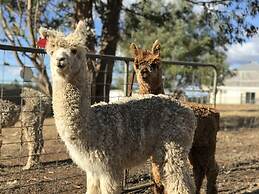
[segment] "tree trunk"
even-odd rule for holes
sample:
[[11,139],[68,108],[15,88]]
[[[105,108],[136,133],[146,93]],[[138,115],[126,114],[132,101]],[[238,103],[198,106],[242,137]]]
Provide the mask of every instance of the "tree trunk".
[[[93,14],[92,12],[93,8],[93,0],[77,0],[75,4],[75,25],[80,20],[84,20],[89,30],[88,30],[86,38],[86,46],[89,50],[89,52],[94,53],[95,53],[96,38],[96,36],[93,30],[94,29]],[[90,60],[87,60],[88,71],[85,73],[87,74],[88,90],[86,91],[92,91],[89,95],[89,99],[91,100],[91,103],[94,103],[95,91],[95,77],[96,77],[95,73],[94,61],[89,59]]]
[[86,47],[91,51],[89,52],[93,52],[95,51],[96,39],[94,31],[93,33],[94,26],[92,10],[93,10],[93,0],[77,0],[75,4],[75,24],[77,24],[79,20],[84,20],[86,24],[89,28],[88,27],[89,31],[87,32],[86,43]]
[[[120,12],[122,5],[122,0],[108,0],[106,4],[102,4],[104,12],[100,13],[103,25],[102,29],[102,33],[100,41],[100,54],[104,54],[115,55],[118,39],[119,41],[119,24]],[[91,91],[92,103],[97,102],[104,101],[109,102],[109,94],[112,77],[113,65],[113,61],[101,60],[99,64],[94,64],[94,70],[89,74],[88,81],[91,85]],[[89,27],[89,32],[87,35],[87,48],[89,48],[90,52],[95,52],[96,38],[95,34],[92,33],[92,29],[94,29],[93,16],[93,12],[92,14],[94,0],[77,0],[75,4],[75,19],[77,23],[80,19],[84,19]],[[93,61],[89,60],[88,65],[89,68],[93,67]]]
[[[102,54],[115,55],[118,39],[119,41],[119,23],[120,13],[122,5],[122,0],[108,0],[102,18],[102,23],[103,23],[101,39],[100,46],[100,54]],[[109,100],[109,94],[111,85],[112,77],[112,73],[113,69],[114,61],[101,60],[100,66],[97,77],[96,78],[96,93],[95,102],[105,101],[108,102]]]

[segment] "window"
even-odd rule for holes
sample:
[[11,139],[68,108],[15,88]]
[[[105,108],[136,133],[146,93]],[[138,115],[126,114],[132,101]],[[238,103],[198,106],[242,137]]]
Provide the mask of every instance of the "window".
[[255,104],[255,92],[246,92],[246,104]]

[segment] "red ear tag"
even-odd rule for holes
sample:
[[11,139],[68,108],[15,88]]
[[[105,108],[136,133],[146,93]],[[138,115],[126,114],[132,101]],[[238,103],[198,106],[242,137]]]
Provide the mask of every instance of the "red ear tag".
[[40,48],[45,48],[47,41],[48,40],[44,38],[40,38],[37,42],[37,46]]

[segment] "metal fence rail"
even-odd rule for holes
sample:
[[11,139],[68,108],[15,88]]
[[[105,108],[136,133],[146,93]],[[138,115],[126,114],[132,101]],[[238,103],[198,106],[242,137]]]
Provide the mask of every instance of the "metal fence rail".
[[[186,66],[193,67],[207,67],[212,69],[213,73],[213,87],[212,91],[213,95],[213,100],[214,107],[216,104],[216,97],[217,79],[218,75],[217,70],[217,68],[215,64],[203,63],[196,62],[182,61],[168,61],[162,60],[161,62],[166,65]],[[124,82],[125,87],[124,88],[124,93],[126,97],[128,92],[127,88],[129,73],[129,62],[133,62],[135,58],[128,57],[124,57],[108,55],[101,55],[92,53],[88,53],[87,52],[86,57],[93,59],[103,59],[109,61],[123,61],[125,65],[124,67],[125,71]],[[21,52],[37,53],[42,54],[46,54],[46,51],[43,49],[34,48],[26,47],[19,47],[8,45],[6,45],[0,44],[0,50],[14,51]]]
[[[71,163],[64,146],[55,130],[54,120],[49,118],[45,120],[43,128],[44,146],[41,156],[41,166],[25,171],[21,169],[28,157],[28,149],[25,145],[32,142],[25,140],[20,140],[24,132],[22,128],[23,125],[21,121],[10,127],[6,128],[0,127],[0,192],[8,192],[10,193],[15,192],[24,193],[30,191],[40,193],[52,192],[53,193],[70,193],[85,190],[85,181],[82,182],[83,177],[85,177],[84,173]],[[118,64],[123,65],[123,95],[120,96],[128,96],[129,75],[132,71],[130,64],[135,60],[132,58],[107,55],[101,55],[89,53],[85,56],[93,60],[100,60],[100,59],[111,62],[121,62]],[[213,74],[213,79],[212,94],[214,105],[216,104],[217,71],[216,66],[212,64],[178,61],[162,61],[163,64],[190,67],[212,68]],[[0,51],[5,52],[33,53],[46,54],[45,50],[41,49],[24,47],[18,47],[0,44]],[[128,187],[129,172],[125,171],[125,176],[123,181],[124,193],[129,192],[135,192],[153,185],[152,181]],[[22,108],[23,105],[23,99],[17,94],[10,96],[5,94],[4,83],[9,82],[4,79],[0,79],[1,91],[1,95],[0,99],[7,97],[18,99],[17,101]],[[1,70],[0,75],[5,75],[5,60],[0,63]],[[21,81],[21,83],[18,82],[19,87],[22,88],[26,86],[27,82]],[[47,185],[53,189],[44,190],[43,185]],[[19,68],[18,64],[17,66],[13,66],[13,68]],[[0,116],[2,117],[3,112],[0,112]],[[70,185],[69,190],[66,185]],[[32,84],[36,83],[28,82]]]

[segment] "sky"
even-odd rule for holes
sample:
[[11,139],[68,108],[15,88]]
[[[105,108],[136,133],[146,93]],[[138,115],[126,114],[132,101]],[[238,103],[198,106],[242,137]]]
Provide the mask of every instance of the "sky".
[[[247,40],[245,43],[241,44],[236,44],[230,45],[227,47],[228,49],[226,53],[227,55],[227,61],[232,67],[236,67],[250,63],[255,63],[259,64],[259,32],[258,34],[251,38],[247,39]],[[256,17],[250,21],[252,24],[258,27],[259,25],[259,16]]]
[[229,45],[226,53],[227,55],[227,62],[233,67],[237,67],[241,65],[244,65],[248,63],[255,62],[259,63],[259,35],[256,35],[256,36],[250,39],[246,42],[242,44],[237,44]]

